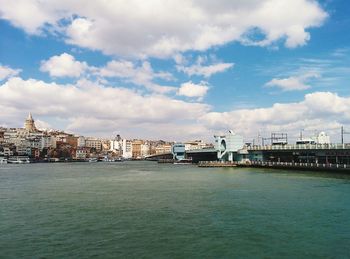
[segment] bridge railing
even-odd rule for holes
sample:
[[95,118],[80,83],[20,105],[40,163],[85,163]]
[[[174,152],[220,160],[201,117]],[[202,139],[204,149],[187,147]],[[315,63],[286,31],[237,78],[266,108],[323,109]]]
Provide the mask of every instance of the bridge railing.
[[252,151],[267,150],[304,150],[314,149],[318,150],[339,149],[350,149],[350,144],[289,144],[287,145],[271,145],[251,146],[247,147],[247,149]]
[[316,168],[323,169],[349,169],[350,171],[350,165],[345,164],[341,164],[335,163],[337,164],[331,163],[308,163],[288,162],[275,162],[255,161],[250,161],[249,165],[253,166],[272,167],[277,167],[275,166],[281,167],[300,168],[313,168],[318,169]]

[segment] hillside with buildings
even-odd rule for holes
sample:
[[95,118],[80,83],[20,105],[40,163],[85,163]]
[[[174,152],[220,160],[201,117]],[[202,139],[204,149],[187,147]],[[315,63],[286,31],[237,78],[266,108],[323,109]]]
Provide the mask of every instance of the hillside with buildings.
[[[30,112],[24,123],[24,128],[8,128],[0,127],[0,157],[10,158],[20,156],[27,157],[32,161],[69,161],[73,160],[80,161],[84,161],[91,158],[102,158],[106,160],[121,159],[143,159],[151,155],[171,153],[171,149],[174,142],[159,140],[125,139],[118,135],[113,139],[100,138],[77,135],[57,130],[40,130],[36,127],[35,122]],[[200,149],[209,145],[197,139],[196,141],[184,142],[186,150]]]

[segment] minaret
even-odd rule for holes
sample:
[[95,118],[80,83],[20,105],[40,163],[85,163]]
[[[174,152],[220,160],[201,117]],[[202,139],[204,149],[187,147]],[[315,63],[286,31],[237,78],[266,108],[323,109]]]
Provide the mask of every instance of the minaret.
[[34,124],[34,119],[32,117],[31,113],[29,113],[28,117],[25,121],[25,125],[24,126],[27,131],[31,132],[35,132],[36,131],[35,122]]

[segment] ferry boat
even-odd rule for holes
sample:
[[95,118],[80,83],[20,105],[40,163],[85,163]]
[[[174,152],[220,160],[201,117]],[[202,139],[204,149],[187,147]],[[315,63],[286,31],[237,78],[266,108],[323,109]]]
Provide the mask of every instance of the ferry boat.
[[111,158],[105,157],[102,159],[98,161],[105,162],[122,162],[124,161],[121,157],[117,158]]
[[98,162],[98,159],[96,158],[90,158],[89,157],[88,162],[93,163]]
[[192,159],[182,159],[178,160],[174,161],[173,165],[174,164],[179,165],[185,165],[192,164]]
[[29,157],[25,157],[18,156],[14,157],[10,157],[7,161],[8,163],[15,164],[29,164],[30,162],[30,161]]

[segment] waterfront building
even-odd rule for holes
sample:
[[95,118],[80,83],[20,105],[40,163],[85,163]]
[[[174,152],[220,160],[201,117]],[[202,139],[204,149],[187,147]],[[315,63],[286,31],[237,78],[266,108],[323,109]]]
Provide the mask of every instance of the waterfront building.
[[176,160],[181,160],[185,159],[185,148],[186,144],[178,143],[172,145],[172,149],[173,159]]
[[18,138],[20,137],[16,128],[11,128],[7,129],[4,133],[4,143],[13,144],[15,144],[16,143]]
[[188,141],[184,143],[185,147],[185,150],[193,150],[205,148],[207,145],[204,141],[200,140],[196,140],[192,141]]
[[0,156],[6,157],[13,156],[13,154],[14,154],[12,149],[9,147],[8,147],[2,146],[4,147],[0,147]]
[[85,139],[85,137],[83,136],[79,136],[77,140],[77,146],[78,148],[82,148],[86,146]]
[[76,149],[78,145],[78,137],[77,137],[73,135],[69,134],[70,135],[67,135],[66,139],[66,143],[70,145],[72,148]]
[[163,145],[159,145],[154,149],[156,150],[156,154],[160,154],[171,153],[172,145],[173,144],[161,144]]
[[60,143],[64,143],[68,142],[66,140],[67,134],[62,132],[53,132],[52,135],[55,136],[56,140],[56,142]]
[[122,153],[123,141],[120,136],[121,135],[117,135],[114,139],[110,140],[110,151],[112,151],[116,153],[120,153],[120,154]]
[[220,160],[224,160],[232,162],[233,160],[234,153],[238,153],[238,151],[243,150],[244,145],[243,138],[242,136],[236,134],[231,130],[225,135],[219,135],[221,136],[216,135],[214,136],[215,140],[215,149],[217,152],[217,158]]
[[37,160],[38,159],[40,158],[40,152],[39,148],[28,147],[27,146],[26,153],[22,155],[26,155],[32,158]]
[[296,144],[331,144],[330,140],[330,136],[328,136],[325,132],[321,132],[310,138],[305,138],[301,136],[299,137],[301,138],[297,139]]
[[41,150],[47,148],[45,149],[50,148],[56,148],[56,138],[52,136],[47,135],[43,135],[45,136],[42,136],[41,141]]
[[140,159],[141,157],[141,146],[143,143],[143,141],[141,140],[133,140],[132,143],[132,158],[135,159]]
[[150,155],[151,148],[151,144],[148,142],[146,142],[142,144],[141,147],[141,157],[143,158]]
[[4,128],[0,128],[0,143],[3,143],[4,141],[4,134],[6,131],[6,129]]
[[103,152],[107,152],[110,151],[111,147],[111,143],[110,140],[109,140],[103,139],[105,140],[101,140],[102,150]]
[[331,143],[330,139],[330,135],[329,137],[325,132],[320,132],[316,137],[315,135],[315,140],[316,144],[329,144]]
[[75,152],[75,159],[86,159],[88,154],[88,150],[87,152],[86,148],[78,148]]
[[102,150],[102,144],[101,140],[94,138],[86,138],[85,141],[85,147],[89,148],[93,148],[94,149],[98,152]]
[[70,145],[71,147],[76,148],[78,147],[78,137],[77,137],[72,134],[67,133],[63,132],[53,132],[55,133],[51,133],[51,135],[54,135],[57,143],[65,143]]
[[122,157],[126,159],[128,159],[132,158],[132,141],[125,139],[123,139],[122,142]]
[[28,150],[31,150],[29,149],[28,149],[28,145],[16,145],[16,151],[17,155],[24,156],[28,155]]

